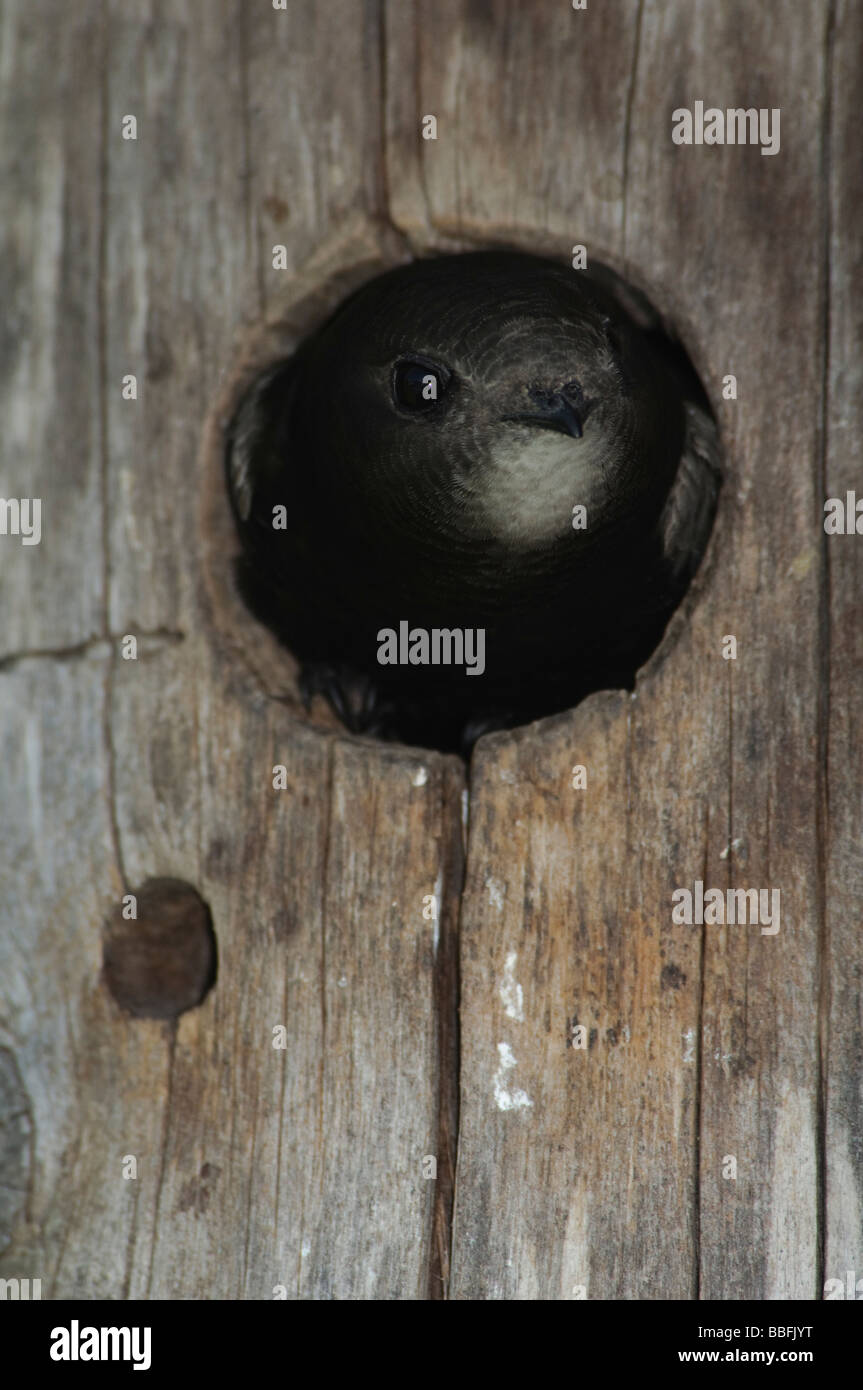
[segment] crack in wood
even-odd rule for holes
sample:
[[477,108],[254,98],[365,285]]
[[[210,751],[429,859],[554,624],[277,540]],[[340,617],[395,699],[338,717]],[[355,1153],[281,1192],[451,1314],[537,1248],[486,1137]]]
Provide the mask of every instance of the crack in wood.
[[167,644],[182,642],[186,637],[185,632],[164,628],[148,630],[133,629],[122,633],[110,633],[106,636],[94,635],[78,643],[63,647],[54,647],[23,649],[0,656],[0,674],[24,662],[32,660],[50,660],[60,662],[73,661],[94,653],[109,654],[115,646],[131,635],[137,638]]
[[438,1127],[436,1149],[438,1165],[433,1213],[429,1273],[429,1299],[448,1300],[451,1270],[459,1130],[460,1087],[461,1083],[459,1018],[460,993],[460,921],[468,853],[462,839],[461,804],[465,781],[442,766],[440,804],[442,877],[440,899],[439,941],[434,978],[438,1057]]
[[621,225],[621,255],[624,266],[626,266],[627,238],[627,206],[632,115],[641,38],[644,4],[644,0],[638,0],[638,8],[636,17],[632,61],[626,95],[622,160]]
[[[816,723],[817,755],[815,809],[816,861],[816,902],[818,921],[817,1031],[818,1035],[816,1184],[817,1190],[816,1234],[818,1266],[814,1297],[821,1297],[827,1275],[828,1171],[828,1097],[830,1038],[831,988],[830,974],[831,936],[827,904],[830,822],[830,698],[832,577],[827,533],[822,526],[820,535],[819,636]],[[820,265],[821,329],[822,339],[821,396],[816,468],[822,497],[828,496],[827,463],[829,446],[831,346],[832,234],[832,186],[833,92],[836,15],[836,0],[829,0],[825,20],[822,110],[821,179],[822,238]]]

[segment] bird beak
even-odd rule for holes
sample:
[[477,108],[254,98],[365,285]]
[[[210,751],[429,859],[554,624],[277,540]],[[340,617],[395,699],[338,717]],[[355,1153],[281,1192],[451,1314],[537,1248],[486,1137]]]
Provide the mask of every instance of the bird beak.
[[540,404],[538,409],[529,413],[522,413],[502,417],[508,421],[522,423],[567,434],[575,438],[581,438],[583,434],[583,417],[575,407],[563,394],[557,392],[551,394]]

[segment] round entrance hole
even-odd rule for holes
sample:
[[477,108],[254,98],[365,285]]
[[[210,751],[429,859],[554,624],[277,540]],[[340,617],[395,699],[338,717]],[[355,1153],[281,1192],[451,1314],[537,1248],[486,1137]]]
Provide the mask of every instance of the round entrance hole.
[[233,518],[235,592],[282,653],[291,653],[291,692],[306,705],[322,696],[342,725],[357,733],[467,754],[479,735],[566,710],[597,689],[633,688],[636,672],[656,648],[704,553],[716,509],[720,481],[718,433],[705,391],[683,348],[645,296],[602,264],[577,272],[561,261],[513,249],[438,254],[361,272],[291,322],[246,369],[222,418],[224,479]]

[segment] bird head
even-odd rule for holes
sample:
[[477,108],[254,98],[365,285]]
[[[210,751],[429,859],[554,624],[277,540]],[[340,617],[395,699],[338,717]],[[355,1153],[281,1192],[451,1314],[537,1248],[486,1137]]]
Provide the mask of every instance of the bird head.
[[[494,602],[531,589],[531,576],[566,570],[594,553],[599,539],[636,518],[647,528],[654,525],[680,453],[680,407],[667,376],[646,348],[639,328],[613,296],[586,274],[522,252],[480,252],[416,261],[389,271],[358,290],[302,348],[268,389],[269,445],[246,461],[243,482],[247,508],[267,517],[272,502],[283,500],[291,511],[290,531],[328,574],[334,565],[359,566],[365,584],[405,595],[483,596]],[[585,508],[586,525],[573,528],[575,507]],[[270,549],[291,541],[273,536]]]

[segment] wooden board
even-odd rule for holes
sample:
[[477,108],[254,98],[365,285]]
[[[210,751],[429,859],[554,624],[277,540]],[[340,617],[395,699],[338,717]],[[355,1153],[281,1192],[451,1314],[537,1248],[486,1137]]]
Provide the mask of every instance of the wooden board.
[[[11,1190],[4,1275],[42,1277],[44,1297],[271,1297],[280,1285],[290,1297],[424,1297],[445,1278],[453,1158],[440,1153],[438,1182],[423,1176],[423,1161],[451,1131],[455,1072],[440,1065],[452,1048],[455,914],[460,883],[462,767],[455,760],[354,743],[308,729],[265,691],[212,624],[202,572],[200,436],[249,324],[283,290],[267,247],[284,238],[300,261],[374,190],[378,158],[362,114],[376,121],[374,89],[340,81],[341,61],[378,52],[370,15],[347,3],[330,7],[341,48],[333,55],[330,24],[231,5],[99,6],[47,7],[69,70],[47,116],[65,130],[69,159],[46,143],[42,171],[19,182],[23,222],[10,215],[23,270],[31,263],[31,187],[66,190],[66,209],[33,284],[32,328],[41,362],[63,348],[52,338],[54,318],[72,312],[85,349],[66,352],[55,384],[12,360],[3,384],[44,427],[73,400],[62,463],[30,443],[44,473],[46,543],[27,552],[3,550],[12,567],[43,558],[35,633],[26,631],[26,573],[13,568],[9,599],[25,624],[3,676],[3,842],[11,877],[3,898],[3,1043],[21,1078],[7,1098]],[[121,896],[155,875],[191,882],[210,905],[219,949],[219,981],[201,1008],[170,1024],[123,1017],[100,981],[102,924]],[[3,39],[6,78],[24,99],[43,52],[25,6],[11,6]],[[65,503],[70,478],[95,477],[94,499]],[[121,140],[121,117],[137,113],[138,141]],[[138,374],[138,401],[122,400],[121,377]],[[88,624],[78,618],[83,584],[95,591]],[[138,660],[121,658],[122,635],[138,635]],[[95,61],[103,78],[101,96],[83,79]],[[286,767],[287,790],[273,791],[273,766]],[[438,920],[423,917],[425,896],[437,896]],[[138,1178],[123,1179],[124,1156],[137,1158]],[[273,1050],[273,1028],[285,1027],[285,1050]],[[80,170],[82,147],[93,152],[89,173]],[[333,148],[343,160],[337,195]]]
[[[822,506],[860,480],[861,334],[851,290],[863,272],[855,94],[863,47],[860,11],[844,0],[789,0],[767,7],[619,0],[586,9],[486,0],[293,2],[287,11],[202,0],[8,3],[0,48],[4,332],[0,362],[3,491],[43,497],[42,545],[0,536],[0,769],[0,1278],[42,1278],[44,1297],[273,1298],[817,1298],[826,1279],[863,1268],[863,1058],[861,1054],[861,565],[859,536],[824,536]],[[243,612],[230,585],[231,537],[219,471],[220,428],[245,372],[285,346],[354,280],[412,252],[502,241],[566,257],[576,242],[631,276],[676,323],[709,391],[723,432],[726,478],[711,548],[691,592],[633,693],[603,692],[569,714],[480,742],[473,763],[343,736],[323,709],[300,710],[293,667]],[[108,994],[101,972],[102,926],[123,895],[153,876],[187,880],[211,906],[219,977],[201,1006],[172,1023],[128,1018]],[[781,149],[676,147],[670,112],[695,101],[782,109]],[[780,889],[781,930],[674,924],[671,893],[700,879],[713,887]],[[125,114],[138,116],[138,140],[120,138]],[[122,376],[137,375],[138,400],[122,399]],[[286,245],[288,270],[272,270],[273,245]],[[138,660],[123,659],[123,635],[138,636]],[[437,141],[420,138],[426,114],[437,117]],[[725,374],[737,376],[738,400],[722,399]],[[721,658],[725,635],[738,637],[737,660]]]
[[[710,554],[681,620],[641,680],[635,697],[597,696],[567,720],[482,744],[473,773],[466,891],[463,911],[462,1099],[454,1249],[454,1297],[814,1297],[822,1286],[820,1235],[829,1180],[822,1151],[819,994],[823,957],[822,704],[824,556],[821,473],[825,292],[823,271],[828,12],[825,5],[779,6],[759,18],[734,6],[600,7],[547,21],[549,46],[536,58],[534,11],[493,5],[414,10],[420,103],[452,137],[417,147],[419,165],[399,210],[405,226],[469,226],[473,236],[495,235],[554,181],[554,223],[624,269],[672,314],[709,388],[723,429],[728,477]],[[746,148],[680,149],[670,139],[671,111],[703,94],[708,104],[782,107],[784,145],[777,158]],[[685,930],[671,924],[671,893],[700,879],[720,887],[779,887],[786,921],[776,938],[747,929]],[[610,167],[620,181],[614,216],[597,214],[588,190]],[[525,102],[524,91],[566,69],[565,101]],[[596,1032],[586,1056],[566,1045],[575,1018]],[[481,174],[489,131],[504,135],[492,178]],[[553,153],[564,147],[578,174],[562,188]],[[604,136],[578,166],[579,139],[597,123]],[[719,656],[724,634],[737,634],[741,652],[733,666]],[[557,143],[536,138],[548,110],[560,121]],[[588,766],[588,791],[570,791],[570,767]],[[737,375],[739,399],[722,402],[722,377]],[[483,98],[464,120],[468,76]],[[626,52],[625,101],[613,71]],[[737,1179],[722,1177],[727,1154],[737,1159]],[[507,1011],[520,984],[523,1019]],[[404,62],[411,50],[408,24],[400,21]],[[515,847],[497,828],[519,826]],[[616,17],[623,41],[608,43]],[[849,1242],[860,1249],[859,1219]]]
[[[861,904],[863,900],[863,751],[860,672],[863,661],[863,554],[857,534],[824,538],[825,581],[821,599],[825,639],[822,649],[821,731],[827,775],[822,790],[820,830],[822,900],[825,922],[824,949],[821,977],[825,1192],[825,1278],[847,1282],[847,1270],[860,1279],[863,1220],[863,969],[861,962]],[[861,218],[863,197],[855,153],[855,93],[863,54],[863,18],[858,7],[845,3],[838,8],[829,48],[832,74],[825,137],[824,269],[828,299],[823,356],[826,390],[823,427],[824,496],[844,498],[849,489],[860,493],[863,470],[860,417],[863,394],[863,330],[850,287],[860,285],[863,272],[863,236]]]

